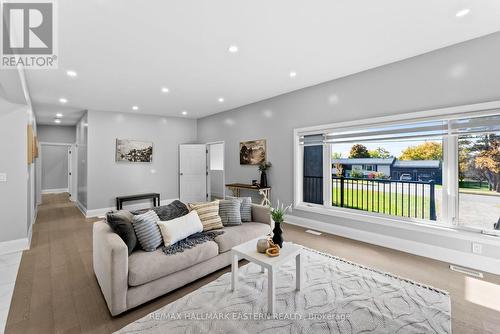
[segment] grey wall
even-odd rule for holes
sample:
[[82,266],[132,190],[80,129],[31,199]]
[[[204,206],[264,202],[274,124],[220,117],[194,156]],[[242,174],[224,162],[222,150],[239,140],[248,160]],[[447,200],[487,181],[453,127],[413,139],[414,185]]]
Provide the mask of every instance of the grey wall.
[[68,146],[50,145],[43,144],[41,152],[42,170],[42,190],[59,189],[64,189],[68,188]]
[[79,205],[86,209],[88,204],[87,205],[88,191],[88,183],[87,179],[88,175],[87,152],[88,140],[88,116],[86,112],[78,123],[76,127],[76,132],[77,154],[78,156],[77,161],[77,178],[78,176],[77,185],[77,198]]
[[69,144],[75,143],[76,139],[76,126],[62,126],[42,125],[38,125],[37,130],[37,135],[39,142],[62,143],[71,143]]
[[[247,182],[258,177],[257,167],[239,166],[238,147],[239,141],[266,138],[268,147],[268,160],[274,164],[268,176],[272,191],[272,199],[290,203],[293,199],[293,128],[355,120],[387,115],[392,115],[442,107],[500,100],[500,67],[497,62],[500,57],[500,32],[482,38],[463,43],[423,55],[273,98],[198,120],[198,140],[202,142],[225,140],[226,148],[226,182]],[[367,228],[367,224],[331,217],[295,211],[295,215],[361,229]],[[425,235],[414,234],[410,236],[403,232],[397,237],[427,241],[432,239]],[[470,242],[452,243],[448,247],[470,252]],[[378,230],[376,226],[369,226],[379,233],[393,234],[398,232],[393,229],[386,231]],[[491,256],[500,257],[500,252],[492,253]]]
[[30,220],[29,215],[31,211],[29,198],[31,197],[28,192],[31,188],[27,178],[28,173],[27,156],[27,138],[26,129],[28,122],[28,118],[26,108],[19,107],[6,112],[2,110],[0,114],[0,173],[7,173],[7,182],[0,182],[0,242],[5,241],[26,238]]
[[[121,195],[129,195],[147,192],[159,192],[162,199],[178,198],[178,145],[182,143],[192,143],[196,141],[196,120],[180,118],[171,118],[97,111],[88,111],[88,204],[87,209],[97,209],[115,206],[115,197]],[[133,163],[115,162],[115,148],[117,139],[133,139],[153,142],[153,163]]]

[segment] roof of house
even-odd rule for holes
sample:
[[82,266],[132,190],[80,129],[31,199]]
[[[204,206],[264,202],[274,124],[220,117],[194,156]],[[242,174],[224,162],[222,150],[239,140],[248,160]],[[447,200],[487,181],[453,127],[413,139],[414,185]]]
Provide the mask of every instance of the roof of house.
[[393,166],[393,167],[406,168],[439,168],[441,163],[439,160],[396,160]]
[[332,162],[334,164],[338,163],[343,164],[347,164],[351,165],[355,164],[386,165],[390,165],[394,162],[395,158],[355,158],[351,159],[347,158],[343,158],[339,159],[333,159]]

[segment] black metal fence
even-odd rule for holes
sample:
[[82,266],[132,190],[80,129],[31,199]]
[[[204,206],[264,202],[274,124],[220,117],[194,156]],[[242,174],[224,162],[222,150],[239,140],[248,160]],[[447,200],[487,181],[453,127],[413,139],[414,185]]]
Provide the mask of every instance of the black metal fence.
[[435,182],[409,181],[382,179],[351,178],[332,176],[332,206],[343,207],[398,216],[422,219],[436,220],[436,207]]

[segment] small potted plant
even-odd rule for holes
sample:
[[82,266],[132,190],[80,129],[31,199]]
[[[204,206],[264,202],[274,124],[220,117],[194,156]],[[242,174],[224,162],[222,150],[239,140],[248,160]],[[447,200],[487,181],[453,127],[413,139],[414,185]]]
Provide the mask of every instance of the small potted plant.
[[282,234],[281,225],[284,221],[284,217],[287,211],[291,209],[291,205],[285,207],[283,203],[280,204],[278,199],[278,203],[275,208],[271,207],[271,215],[273,222],[274,220],[274,225],[272,241],[276,244],[281,248],[283,247],[283,241]]
[[264,188],[268,186],[267,181],[267,176],[266,171],[273,166],[272,165],[270,162],[264,162],[259,165],[259,171],[261,172],[260,187],[263,188]]

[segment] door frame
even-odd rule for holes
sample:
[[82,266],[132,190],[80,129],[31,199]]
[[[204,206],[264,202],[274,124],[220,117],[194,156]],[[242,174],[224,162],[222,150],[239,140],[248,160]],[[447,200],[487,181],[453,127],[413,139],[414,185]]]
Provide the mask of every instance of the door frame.
[[[70,143],[48,142],[40,142],[40,152],[42,152],[42,146],[62,146],[67,147],[68,151],[67,155],[68,163],[68,186],[67,191],[70,195],[70,199],[73,201],[76,201],[76,195],[75,197],[77,186],[77,167],[74,160],[71,162],[71,157],[76,155],[76,143]],[[40,179],[43,174],[43,154],[39,154],[41,158]],[[44,194],[44,189],[40,189],[41,193]],[[72,154],[70,155],[68,150],[72,150]]]
[[207,148],[206,152],[207,152],[207,188],[208,199],[211,200],[211,187],[210,166],[210,151],[209,147],[210,145],[221,144],[223,145],[223,173],[222,177],[223,187],[222,194],[224,199],[226,195],[225,178],[226,165],[225,152],[225,141],[215,141],[213,142],[208,142],[205,144]]

